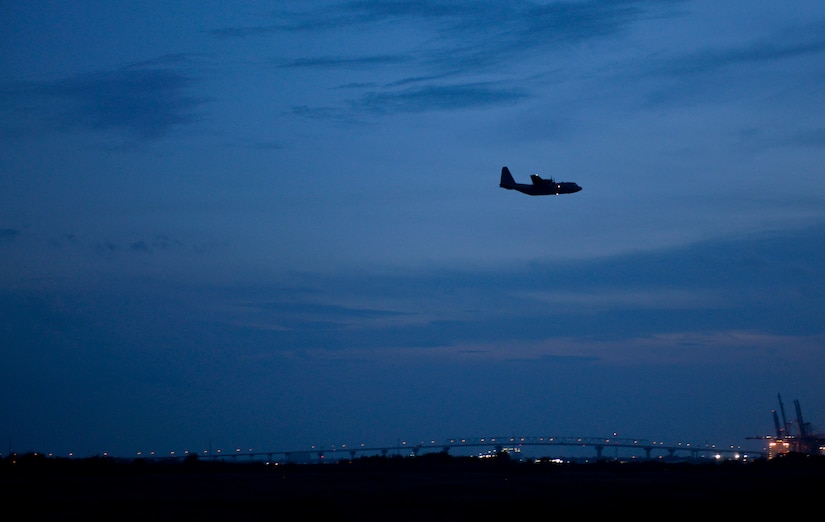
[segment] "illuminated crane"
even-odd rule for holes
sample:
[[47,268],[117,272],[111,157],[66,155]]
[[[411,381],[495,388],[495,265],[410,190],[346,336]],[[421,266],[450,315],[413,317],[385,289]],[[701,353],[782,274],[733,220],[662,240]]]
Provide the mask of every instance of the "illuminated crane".
[[792,423],[787,420],[781,395],[777,394],[782,420],[781,424],[776,410],[772,410],[776,433],[776,437],[751,437],[756,438],[769,439],[769,459],[781,454],[792,453],[798,453],[810,455],[825,455],[825,433],[819,433],[808,423],[804,421],[799,401],[795,399],[794,404],[796,415],[796,429],[792,430]]

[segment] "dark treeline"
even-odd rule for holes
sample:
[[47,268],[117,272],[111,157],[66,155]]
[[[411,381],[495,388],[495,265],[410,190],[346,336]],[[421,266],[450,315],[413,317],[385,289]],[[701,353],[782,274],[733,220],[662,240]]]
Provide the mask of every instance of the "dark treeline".
[[659,519],[678,513],[678,518],[706,516],[709,509],[729,514],[758,513],[753,507],[793,505],[795,509],[815,502],[825,485],[825,458],[797,455],[750,461],[698,461],[664,462],[660,460],[623,462],[609,460],[587,463],[557,463],[546,460],[522,462],[503,455],[483,459],[435,453],[409,457],[366,457],[320,464],[268,464],[261,462],[234,460],[221,461],[192,456],[182,460],[119,459],[104,457],[76,459],[56,458],[33,454],[7,456],[0,463],[0,489],[8,500],[5,507],[26,506],[22,512],[29,519],[107,517],[122,520],[255,520],[324,518],[370,520],[484,520],[523,517],[535,518],[535,514],[631,514]]
[[746,461],[728,459],[716,460],[705,457],[698,458],[630,459],[571,460],[563,462],[551,457],[523,460],[511,458],[509,452],[503,451],[493,457],[483,458],[472,456],[454,456],[446,452],[423,453],[417,456],[365,456],[348,459],[343,458],[309,463],[267,462],[260,460],[248,460],[241,457],[201,457],[195,454],[180,458],[166,457],[143,457],[129,458],[105,456],[96,456],[81,458],[56,457],[37,452],[15,453],[0,458],[0,471],[25,470],[131,471],[154,470],[172,471],[215,470],[267,468],[293,469],[313,467],[345,466],[352,469],[379,467],[404,469],[436,466],[469,467],[479,469],[492,466],[533,467],[560,469],[645,469],[678,468],[695,469],[702,466],[712,468],[738,466],[755,468],[766,467],[775,469],[793,467],[817,468],[825,465],[825,456],[788,453],[772,459],[758,458]]
[[222,458],[200,457],[194,454],[183,458],[122,458],[103,456],[80,458],[53,457],[42,453],[13,454],[0,458],[0,473],[6,475],[20,473],[114,474],[228,472],[269,472],[284,473],[308,471],[336,473],[366,471],[418,472],[431,470],[478,471],[504,470],[515,472],[555,473],[568,471],[597,472],[609,471],[614,473],[650,471],[681,471],[695,473],[737,469],[747,472],[794,470],[825,470],[825,456],[819,456],[789,453],[770,460],[764,458],[752,459],[748,461],[732,460],[715,461],[707,458],[691,459],[637,459],[629,460],[609,459],[561,462],[550,458],[523,460],[512,459],[506,451],[488,459],[468,456],[453,456],[445,452],[424,454],[417,456],[369,456],[309,463],[271,462],[238,458]]

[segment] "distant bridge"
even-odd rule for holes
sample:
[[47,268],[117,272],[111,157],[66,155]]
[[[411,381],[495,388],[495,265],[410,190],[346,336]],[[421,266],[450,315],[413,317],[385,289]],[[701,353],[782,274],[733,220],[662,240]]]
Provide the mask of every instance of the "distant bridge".
[[[644,454],[645,459],[684,456],[691,458],[738,459],[766,456],[765,451],[751,451],[736,447],[722,448],[712,444],[694,445],[689,443],[672,445],[638,438],[594,437],[518,437],[495,437],[452,438],[440,443],[435,442],[411,444],[403,442],[390,446],[343,445],[324,448],[313,447],[308,450],[284,451],[251,451],[243,452],[239,449],[233,452],[205,452],[198,457],[209,459],[237,459],[242,457],[252,460],[265,459],[272,462],[319,462],[327,459],[338,460],[342,458],[354,459],[360,456],[380,456],[395,455],[416,456],[422,453],[438,451],[447,453],[469,449],[475,451],[486,449],[497,453],[504,451],[520,451],[527,448],[554,447],[576,447],[593,449],[596,459],[603,459],[605,449],[614,449],[635,454]],[[162,458],[186,458],[189,454]]]

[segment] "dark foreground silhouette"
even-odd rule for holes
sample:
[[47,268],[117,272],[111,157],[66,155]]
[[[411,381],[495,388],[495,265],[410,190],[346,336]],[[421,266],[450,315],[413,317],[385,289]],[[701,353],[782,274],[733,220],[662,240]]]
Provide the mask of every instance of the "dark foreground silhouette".
[[693,463],[639,462],[602,462],[585,464],[527,463],[511,461],[505,456],[488,459],[452,457],[443,453],[412,457],[372,457],[337,463],[269,465],[263,463],[216,462],[191,458],[182,462],[104,459],[54,459],[31,455],[5,458],[0,466],[0,485],[6,514],[15,514],[15,520],[75,520],[99,518],[110,520],[315,520],[478,520],[556,519],[596,514],[631,515],[638,519],[659,520],[715,518],[722,514],[759,515],[776,509],[801,515],[804,505],[818,506],[825,483],[825,461],[821,458],[798,456],[748,462]]

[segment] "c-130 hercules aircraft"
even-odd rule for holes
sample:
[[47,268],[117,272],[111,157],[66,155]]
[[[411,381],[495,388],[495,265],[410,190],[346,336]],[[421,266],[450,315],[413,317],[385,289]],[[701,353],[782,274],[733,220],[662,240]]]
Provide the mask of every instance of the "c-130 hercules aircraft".
[[574,193],[583,190],[580,186],[573,182],[556,182],[552,177],[548,180],[541,178],[537,173],[530,176],[532,184],[526,184],[516,183],[507,166],[503,166],[501,173],[500,187],[510,190],[515,190],[532,196],[541,195],[557,195]]

